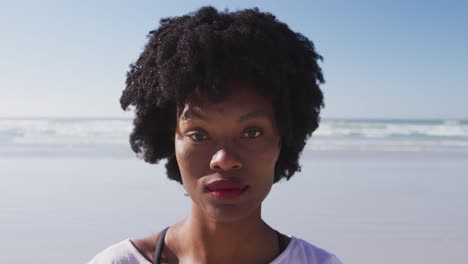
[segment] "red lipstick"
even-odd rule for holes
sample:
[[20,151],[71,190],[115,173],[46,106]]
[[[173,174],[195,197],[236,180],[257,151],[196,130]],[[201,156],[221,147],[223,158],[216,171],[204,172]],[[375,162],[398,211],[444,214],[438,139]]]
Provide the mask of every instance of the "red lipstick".
[[229,179],[217,179],[219,180],[214,180],[210,182],[205,186],[208,190],[214,197],[219,198],[224,198],[226,199],[231,198],[235,198],[243,194],[244,192],[248,187],[248,186],[238,181]]

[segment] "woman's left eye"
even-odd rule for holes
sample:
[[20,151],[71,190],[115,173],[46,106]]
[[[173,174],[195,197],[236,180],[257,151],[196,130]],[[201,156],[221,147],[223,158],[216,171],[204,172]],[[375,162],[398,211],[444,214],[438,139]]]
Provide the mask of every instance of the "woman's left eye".
[[207,136],[199,132],[193,132],[195,133],[191,133],[187,136],[190,137],[193,141],[200,142],[206,140]]
[[261,134],[262,136],[262,131],[258,129],[251,129],[246,131],[242,134],[242,138],[251,138],[251,139],[259,137]]

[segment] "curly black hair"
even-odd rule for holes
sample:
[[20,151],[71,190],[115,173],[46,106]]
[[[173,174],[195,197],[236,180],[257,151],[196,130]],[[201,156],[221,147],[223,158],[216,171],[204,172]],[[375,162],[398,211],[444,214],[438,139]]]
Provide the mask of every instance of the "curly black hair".
[[219,11],[212,7],[203,7],[197,11],[183,16],[160,19],[160,27],[148,33],[149,40],[137,61],[131,65],[127,75],[126,86],[120,99],[121,108],[128,110],[130,105],[135,107],[134,127],[130,137],[130,144],[133,151],[150,163],[157,163],[162,159],[167,159],[166,167],[168,178],[183,183],[175,156],[174,138],[177,112],[194,91],[200,92],[212,101],[222,100],[226,96],[228,83],[235,81],[253,86],[261,94],[271,101],[281,137],[281,149],[275,168],[274,183],[283,178],[289,179],[296,171],[300,171],[299,158],[308,138],[318,128],[321,108],[324,107],[323,95],[319,85],[325,81],[318,61],[323,59],[315,50],[314,44],[306,37],[289,29],[287,25],[279,21],[271,13],[261,12],[257,8],[241,10],[235,12]]

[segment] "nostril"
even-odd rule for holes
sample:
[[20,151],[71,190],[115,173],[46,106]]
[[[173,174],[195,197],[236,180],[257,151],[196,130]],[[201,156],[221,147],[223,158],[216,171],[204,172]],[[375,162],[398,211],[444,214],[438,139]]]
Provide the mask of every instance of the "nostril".
[[212,158],[210,162],[210,167],[214,170],[220,170],[224,171],[236,169],[235,170],[242,168],[242,165],[240,161],[233,153],[229,152],[224,149],[221,149],[215,153]]

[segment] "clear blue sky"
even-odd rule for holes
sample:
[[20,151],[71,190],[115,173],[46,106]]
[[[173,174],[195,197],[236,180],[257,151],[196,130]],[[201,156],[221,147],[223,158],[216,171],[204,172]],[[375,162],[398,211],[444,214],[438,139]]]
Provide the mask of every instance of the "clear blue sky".
[[326,99],[326,107],[323,112],[324,118],[468,118],[468,1],[233,1],[89,1],[6,1],[0,0],[0,117],[30,117],[47,116],[122,117],[131,116],[120,109],[118,99],[124,86],[125,75],[129,64],[135,60],[145,45],[147,31],[156,28],[161,17],[182,15],[208,4],[221,9],[228,8],[232,10],[257,6],[263,11],[270,11],[294,30],[302,33],[314,41],[318,50],[324,57],[322,65],[327,83],[322,86]]

